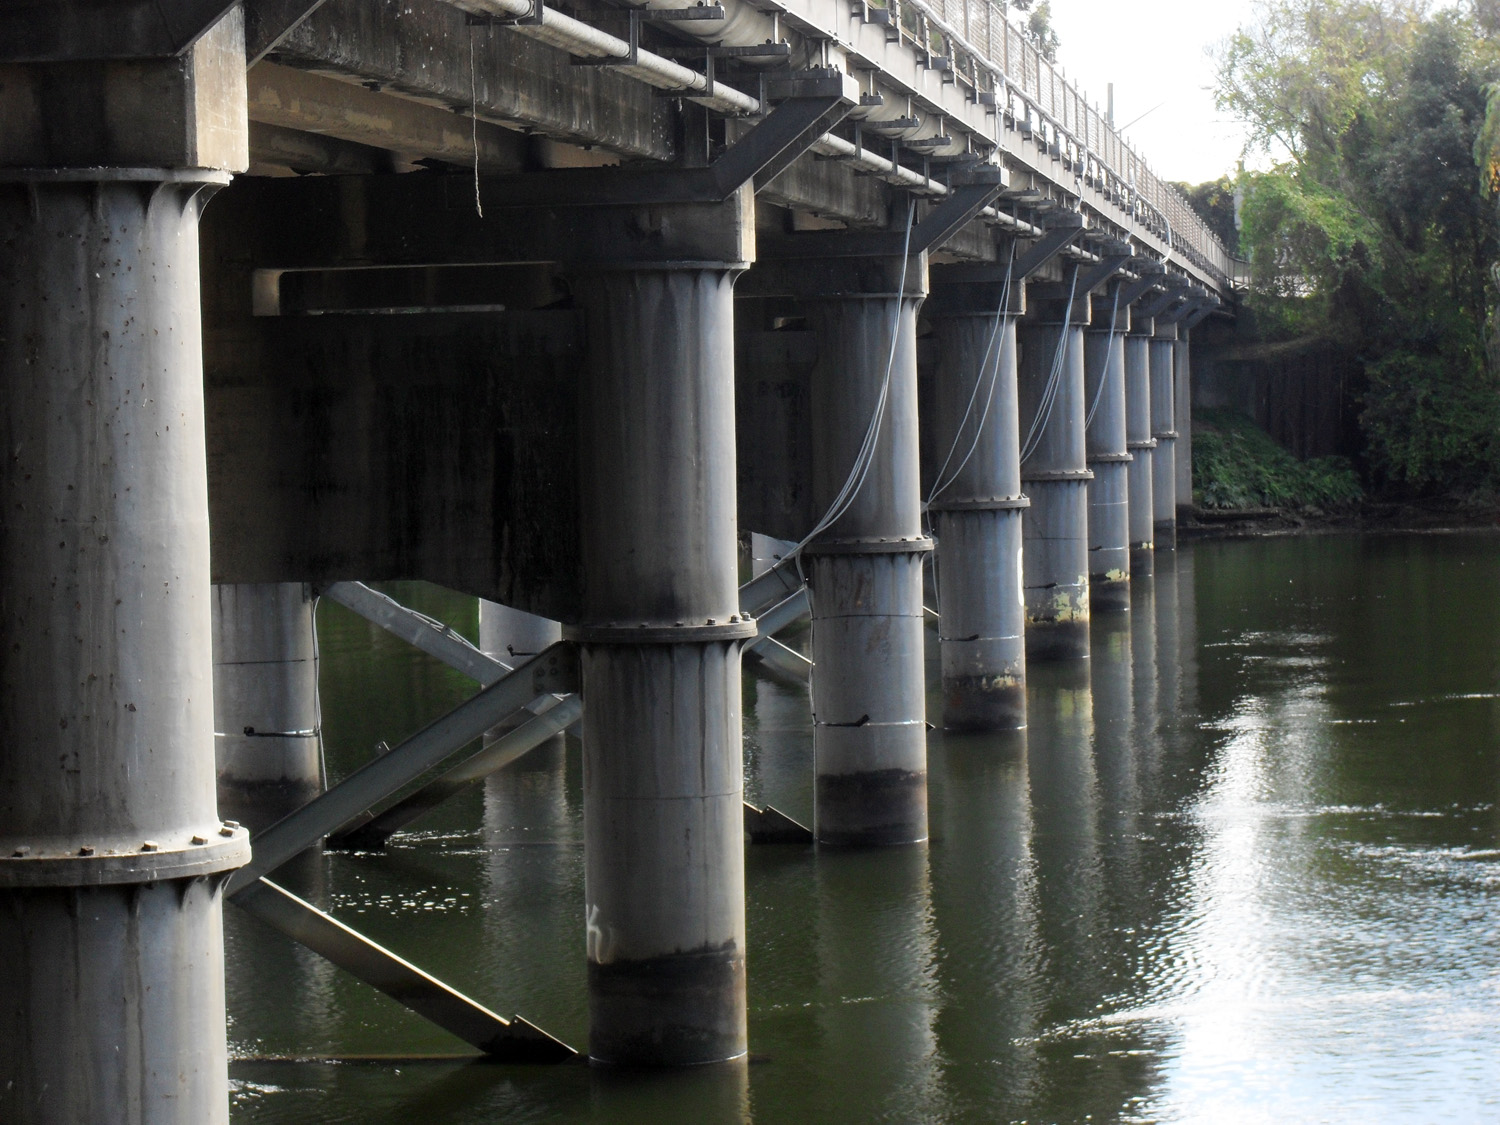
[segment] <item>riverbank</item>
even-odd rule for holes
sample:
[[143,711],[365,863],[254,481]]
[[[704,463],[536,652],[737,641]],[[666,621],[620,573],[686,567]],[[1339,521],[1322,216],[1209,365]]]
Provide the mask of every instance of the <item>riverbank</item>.
[[1192,508],[1184,519],[1180,513],[1177,535],[1184,539],[1248,538],[1350,532],[1402,532],[1427,533],[1500,529],[1500,499],[1436,497],[1418,500],[1386,501],[1369,499],[1330,511],[1314,507]]

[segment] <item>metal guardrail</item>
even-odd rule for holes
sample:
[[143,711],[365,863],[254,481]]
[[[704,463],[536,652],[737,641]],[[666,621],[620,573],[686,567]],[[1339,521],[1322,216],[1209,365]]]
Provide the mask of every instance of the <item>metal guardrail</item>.
[[995,0],[870,0],[870,6],[893,12],[891,22],[918,52],[946,61],[944,69],[972,88],[975,100],[984,101],[1031,136],[1039,136],[1055,157],[1071,164],[1077,176],[1131,214],[1133,221],[1167,242],[1172,250],[1230,287],[1239,272],[1229,252],[1177,189],[1159,177],[1075,85],[1063,78],[1019,28],[1006,19],[1005,6]]

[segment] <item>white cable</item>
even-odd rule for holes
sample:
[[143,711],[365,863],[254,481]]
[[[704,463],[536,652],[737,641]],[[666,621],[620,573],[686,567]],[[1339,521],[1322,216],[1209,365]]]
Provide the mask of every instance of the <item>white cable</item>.
[[1101,400],[1104,388],[1108,380],[1110,367],[1113,360],[1113,344],[1115,340],[1119,299],[1119,287],[1115,286],[1110,329],[1106,348],[1104,369],[1093,400],[1086,415],[1084,428],[1086,432],[1091,425]]
[[[1001,296],[973,389],[945,460],[935,476],[933,486],[923,506],[925,512],[937,495],[956,481],[977,448],[992,404],[998,380],[1000,364],[1003,353],[1003,339],[1000,331],[1009,302],[1014,262],[1015,243],[1012,239]],[[972,413],[981,382],[987,370],[991,373],[985,404],[968,450],[951,476],[945,482],[943,478]],[[994,354],[998,341],[1001,354]],[[989,366],[993,354],[994,364]]]
[[1073,305],[1075,297],[1078,269],[1074,266],[1069,296],[1049,378],[1021,451],[1022,464],[1033,455],[1040,443],[1057,397],[1063,370],[1066,365],[1066,352]]

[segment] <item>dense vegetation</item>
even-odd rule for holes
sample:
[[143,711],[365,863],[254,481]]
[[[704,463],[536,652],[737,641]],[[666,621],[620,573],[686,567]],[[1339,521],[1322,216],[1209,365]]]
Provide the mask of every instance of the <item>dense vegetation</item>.
[[[1248,123],[1256,171],[1241,174],[1240,248],[1253,267],[1250,302],[1263,329],[1283,338],[1321,336],[1358,357],[1366,373],[1360,413],[1366,472],[1375,487],[1421,493],[1469,491],[1500,486],[1500,349],[1497,345],[1497,199],[1500,171],[1500,61],[1500,0],[1480,0],[1438,8],[1419,0],[1261,0],[1253,23],[1228,40],[1220,53],[1217,97],[1220,107]],[[1227,184],[1201,185],[1205,213],[1221,222]]]
[[1345,457],[1325,457],[1302,462],[1275,441],[1246,416],[1233,409],[1199,411],[1195,416],[1192,453],[1194,501],[1200,508],[1241,509],[1264,507],[1334,510],[1350,506],[1362,498],[1363,491],[1353,467]]

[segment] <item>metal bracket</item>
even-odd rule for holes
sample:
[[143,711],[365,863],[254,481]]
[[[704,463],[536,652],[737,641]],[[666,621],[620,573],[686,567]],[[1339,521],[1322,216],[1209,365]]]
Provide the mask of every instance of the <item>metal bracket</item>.
[[531,8],[526,14],[517,16],[500,16],[480,14],[468,11],[465,12],[465,23],[470,26],[496,26],[507,27],[530,26],[542,26],[544,22],[544,0],[531,0]]
[[716,3],[678,9],[629,8],[628,53],[625,57],[607,56],[601,57],[571,56],[570,62],[575,66],[635,66],[638,61],[640,24],[644,22],[675,22],[725,19],[725,9]]
[[1100,285],[1108,281],[1127,266],[1132,257],[1128,252],[1118,253],[1104,255],[1099,263],[1086,265],[1076,280],[1079,294],[1087,294]]
[[1126,285],[1120,292],[1120,303],[1122,307],[1130,307],[1151,291],[1163,287],[1165,280],[1165,268],[1156,262],[1148,260],[1145,264],[1137,266],[1137,271],[1141,276],[1136,280]]
[[839,71],[820,69],[772,78],[767,83],[767,96],[778,104],[749,131],[711,164],[709,170],[716,188],[725,199],[745,183],[753,180],[758,190],[773,180],[828,130],[839,123],[858,102],[858,88],[854,78]]
[[1015,260],[1012,271],[1013,282],[1022,281],[1083,236],[1085,231],[1083,215],[1069,211],[1058,211],[1047,218],[1047,232]]
[[1008,181],[1007,171],[1002,166],[985,164],[966,169],[963,181],[950,187],[948,195],[930,211],[912,230],[910,252],[916,254],[940,246],[971,220],[999,194]]

